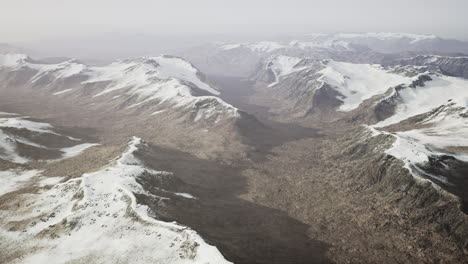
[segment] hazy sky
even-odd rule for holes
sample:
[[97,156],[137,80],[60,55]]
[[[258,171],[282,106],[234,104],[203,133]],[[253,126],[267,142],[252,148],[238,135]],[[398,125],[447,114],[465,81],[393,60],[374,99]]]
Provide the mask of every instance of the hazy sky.
[[436,34],[441,36],[468,39],[468,0],[281,0],[125,0],[0,0],[0,42],[24,42],[75,36],[97,35],[112,32],[122,33],[165,34],[169,33],[180,34],[209,34],[213,33],[263,35],[315,33],[320,32],[353,32],[376,31]]

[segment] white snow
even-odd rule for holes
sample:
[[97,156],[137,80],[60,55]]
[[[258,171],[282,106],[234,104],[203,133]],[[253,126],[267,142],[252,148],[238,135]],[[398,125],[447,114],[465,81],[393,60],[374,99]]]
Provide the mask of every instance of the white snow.
[[[375,131],[379,128],[398,123],[411,117],[422,114],[429,114],[425,119],[417,123],[419,127],[408,131],[402,131],[391,134],[397,139],[391,147],[385,152],[402,160],[416,178],[418,173],[412,170],[417,167],[410,166],[413,164],[424,163],[428,161],[429,156],[446,155],[450,155],[460,160],[468,162],[468,152],[453,152],[449,147],[468,147],[468,118],[463,116],[468,115],[468,81],[460,78],[432,75],[433,81],[426,82],[424,87],[406,88],[399,91],[400,97],[400,104],[397,106],[395,114],[387,119],[382,121],[371,127]],[[434,175],[428,175],[443,181],[446,179]],[[387,132],[379,131],[381,133]]]
[[454,77],[433,75],[432,77],[433,81],[426,82],[425,86],[414,89],[409,88],[400,90],[400,96],[404,103],[399,104],[394,115],[376,124],[377,127],[382,127],[398,123],[410,117],[428,112],[438,107],[447,103],[451,100],[458,105],[464,107],[468,107],[468,81],[464,79]]
[[15,115],[19,115],[15,113],[4,112],[0,112],[0,115],[9,115],[7,116]]
[[10,54],[0,54],[0,67],[4,67],[15,68],[25,67],[36,70],[36,74],[32,77],[31,81],[34,82],[41,78],[41,77],[45,75],[50,74],[56,79],[71,77],[71,76],[79,74],[85,70],[86,66],[82,64],[78,63],[74,60],[71,60],[56,64],[47,64],[31,62],[28,56],[23,54],[18,54],[12,53]]
[[97,94],[98,96],[121,89],[131,87],[135,89],[145,88],[156,84],[155,80],[160,79],[164,81],[168,81],[176,79],[191,83],[203,90],[215,95],[219,95],[218,91],[214,89],[204,82],[198,76],[198,70],[185,60],[175,57],[161,56],[157,57],[142,58],[120,61],[106,66],[98,67],[91,67],[86,74],[91,78],[82,83],[91,83],[108,81],[113,83],[108,88]]
[[58,95],[66,93],[72,91],[72,89],[67,89],[54,93],[52,94],[54,95]]
[[208,92],[215,95],[219,95],[221,93],[214,89],[204,82],[196,75],[199,74],[197,69],[193,67],[190,63],[182,59],[175,57],[161,56],[154,58],[160,66],[157,69],[158,73],[158,77],[163,78],[175,78],[189,82],[195,84],[199,88]]
[[62,159],[65,159],[73,157],[78,155],[87,149],[94,146],[98,146],[100,144],[90,143],[83,143],[85,144],[81,144],[74,146],[60,149],[60,150],[65,153],[62,155]]
[[[53,161],[57,161],[73,157],[78,155],[85,150],[91,147],[99,145],[94,143],[86,143],[64,148],[52,148],[32,142],[32,141],[17,135],[10,135],[4,132],[1,128],[4,127],[10,127],[43,133],[48,133],[56,135],[60,135],[52,131],[53,126],[47,123],[36,122],[24,119],[26,117],[11,117],[7,118],[0,118],[0,159],[1,159],[21,164],[29,162],[30,160],[19,155],[17,151],[17,143],[20,143],[39,148],[50,150],[58,150],[64,153],[61,158],[56,160],[50,160]],[[70,139],[76,141],[81,141],[78,139],[67,137]]]
[[2,227],[0,234],[0,241],[4,241],[3,248],[17,249],[19,243],[24,253],[20,263],[63,263],[79,261],[91,261],[95,263],[163,263],[167,264],[198,263],[228,263],[216,248],[208,244],[194,231],[178,224],[159,221],[150,217],[148,207],[137,203],[134,193],[145,194],[156,200],[169,198],[155,196],[145,192],[135,179],[144,172],[156,177],[165,173],[146,169],[133,154],[142,143],[141,139],[135,138],[129,143],[129,148],[120,158],[101,170],[85,174],[78,178],[56,185],[48,191],[23,197],[30,206],[0,211],[0,218],[4,224],[14,221],[19,221],[25,225],[20,231],[9,231]]
[[166,109],[162,109],[164,110],[159,110],[152,113],[151,115],[156,115],[164,112],[168,110]]
[[20,66],[25,63],[25,62],[28,58],[27,56],[23,54],[9,53],[7,54],[0,54],[0,67],[15,67]]
[[[390,72],[379,65],[363,64],[357,64],[342,62],[330,61],[322,61],[323,69],[318,72],[321,76],[316,80],[330,85],[341,94],[338,99],[342,100],[343,104],[337,109],[340,111],[350,111],[356,108],[365,100],[377,95],[385,93],[389,89],[401,84],[409,84],[414,78],[407,77]],[[273,73],[276,80],[268,85],[270,87],[274,86],[288,75],[312,67],[309,65],[304,65],[300,64],[301,58],[278,55],[274,57],[266,64],[267,70],[270,69]]]
[[399,133],[398,132],[395,136],[396,139],[394,143],[391,148],[386,151],[386,153],[391,155],[402,160],[403,161],[408,164],[412,164],[423,163],[428,161],[428,156],[435,153],[430,150],[423,144],[416,139],[409,137],[407,137]]
[[0,118],[0,127],[8,127],[20,129],[28,129],[28,130],[37,132],[42,133],[49,133],[56,134],[56,133],[52,131],[52,127],[50,124],[46,123],[37,122],[24,119],[26,117],[15,117],[13,118]]
[[38,182],[38,185],[41,187],[52,185],[55,185],[61,182],[64,178],[65,177],[46,177]]
[[379,65],[361,64],[346,63],[344,62],[329,61],[325,64],[325,68],[320,73],[322,74],[321,81],[333,86],[333,87],[344,96],[338,98],[344,102],[339,108],[340,111],[350,111],[356,108],[365,100],[385,92],[390,88],[402,84],[411,82],[411,78],[388,72]]
[[[7,56],[3,55],[0,59],[5,67],[17,68],[27,67],[37,71],[31,82],[35,82],[44,76],[54,76],[53,81],[77,75],[87,79],[80,83],[84,85],[94,83],[103,82],[103,84],[95,87],[103,87],[94,93],[94,98],[110,93],[115,93],[120,90],[120,94],[113,94],[112,100],[124,95],[134,103],[127,108],[136,107],[157,99],[160,103],[167,102],[175,106],[197,111],[198,120],[216,115],[218,119],[224,117],[239,117],[238,109],[211,95],[220,95],[220,92],[213,88],[203,80],[201,73],[190,63],[180,58],[168,56],[146,57],[118,61],[109,65],[90,67],[72,60],[57,64],[43,64],[30,62],[25,55],[11,54]],[[70,92],[70,88],[52,94],[57,95]],[[207,96],[198,96],[199,89],[207,92]],[[213,109],[199,108],[201,104]]]
[[468,161],[468,153],[453,153],[444,150],[450,147],[468,147],[468,118],[464,118],[459,115],[463,112],[467,113],[467,109],[458,107],[453,105],[435,116],[430,116],[418,124],[426,125],[421,128],[394,133],[398,140],[389,151],[388,153],[398,158],[414,163],[424,162],[428,161],[428,156],[433,155],[437,155],[448,154],[453,156],[460,160]]
[[192,195],[188,193],[174,193],[175,195],[190,199],[195,199],[197,198]]
[[27,182],[29,180],[38,175],[42,172],[37,170],[28,170],[14,169],[4,171],[0,171],[0,196],[5,194],[11,192],[21,189]]
[[20,163],[20,164],[29,162],[29,159],[26,158],[21,156],[17,153],[16,140],[16,139],[10,136],[5,133],[0,129],[0,160],[5,160],[16,163]]
[[74,60],[70,60],[68,61],[56,64],[45,64],[31,63],[27,63],[26,66],[37,71],[34,77],[33,75],[32,82],[38,81],[42,77],[46,75],[50,75],[54,76],[55,80],[60,79],[67,78],[76,75],[80,74],[86,70],[87,66],[83,64],[78,63]]
[[223,50],[229,50],[236,49],[242,47],[243,44],[221,44],[220,49]]

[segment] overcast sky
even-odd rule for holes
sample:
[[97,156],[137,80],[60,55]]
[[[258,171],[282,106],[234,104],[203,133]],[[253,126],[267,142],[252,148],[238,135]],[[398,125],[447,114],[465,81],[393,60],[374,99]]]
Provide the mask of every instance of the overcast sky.
[[214,33],[255,35],[296,34],[327,32],[354,32],[375,31],[421,33],[468,40],[468,0],[281,0],[67,0],[0,0],[0,42],[23,42],[77,36],[97,35],[110,32],[126,34],[130,33],[157,34],[210,34]]

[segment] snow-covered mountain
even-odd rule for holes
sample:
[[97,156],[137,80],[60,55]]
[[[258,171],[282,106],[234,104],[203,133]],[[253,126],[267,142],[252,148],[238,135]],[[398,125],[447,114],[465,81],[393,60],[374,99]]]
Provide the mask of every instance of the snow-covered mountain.
[[467,66],[462,62],[465,58],[429,57],[413,59],[414,63],[404,65],[384,66],[372,64],[357,64],[327,60],[320,60],[283,56],[273,57],[259,69],[254,78],[259,93],[272,98],[273,102],[270,111],[280,115],[322,119],[368,126],[375,136],[383,134],[392,135],[395,140],[392,146],[386,153],[402,160],[415,177],[430,180],[468,201],[468,192],[465,187],[468,168],[468,98],[468,81],[462,78],[444,75],[440,68],[432,66],[444,66],[456,60],[462,68]]
[[22,90],[28,89],[32,92],[48,97],[54,100],[67,100],[84,102],[97,104],[101,107],[114,111],[137,111],[148,115],[161,113],[167,110],[173,110],[187,113],[193,121],[204,120],[212,122],[217,122],[223,119],[236,118],[240,115],[238,109],[226,103],[216,96],[220,93],[207,83],[204,76],[190,63],[178,57],[164,56],[123,60],[104,66],[89,66],[74,60],[51,64],[37,62],[23,54],[2,54],[0,58],[0,78],[4,89],[17,89],[18,93]]
[[325,42],[332,41],[342,41],[350,44],[366,46],[368,48],[377,52],[388,53],[393,53],[406,51],[427,52],[467,53],[468,53],[468,43],[466,42],[450,39],[446,39],[433,35],[427,35],[403,33],[375,32],[370,32],[368,33],[347,33],[325,34],[311,34],[304,37],[304,40]]
[[[73,178],[68,175],[61,177],[52,177],[42,171],[17,169],[0,172],[1,187],[13,185],[18,194],[2,201],[0,238],[2,251],[1,260],[10,263],[51,263],[82,262],[90,259],[94,262],[157,263],[229,263],[214,246],[208,245],[195,231],[174,222],[164,222],[154,218],[155,212],[151,212],[147,205],[139,204],[136,195],[148,197],[157,203],[177,197],[181,199],[197,199],[188,193],[178,193],[156,187],[163,192],[164,196],[155,195],[145,189],[151,186],[141,186],[138,179],[143,176],[158,179],[172,176],[170,172],[152,170],[146,167],[136,154],[149,146],[139,138],[134,137],[128,145],[127,150],[99,170]],[[32,187],[37,191],[29,192]]]
[[384,93],[389,89],[398,85],[411,82],[414,78],[392,72],[392,69],[386,69],[380,65],[358,64],[328,60],[319,60],[278,55],[273,57],[262,66],[253,77],[257,83],[257,87],[269,87],[262,89],[266,92],[270,93],[279,98],[290,102],[288,111],[298,115],[306,115],[316,110],[332,109],[343,112],[354,110],[364,101],[373,97]]
[[378,102],[377,107],[382,104],[391,105],[393,109],[392,114],[370,127],[375,136],[381,134],[391,134],[396,140],[386,153],[402,160],[406,166],[416,178],[432,181],[460,197],[465,205],[468,201],[468,193],[465,187],[468,179],[466,177],[468,170],[468,141],[466,140],[468,133],[468,81],[464,79],[436,74],[428,74],[418,83],[408,86],[401,86],[390,96]]

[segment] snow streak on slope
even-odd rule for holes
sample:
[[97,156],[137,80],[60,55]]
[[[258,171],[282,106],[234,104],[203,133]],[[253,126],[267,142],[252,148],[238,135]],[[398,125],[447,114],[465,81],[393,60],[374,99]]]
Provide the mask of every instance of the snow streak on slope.
[[36,122],[24,119],[25,117],[16,117],[12,118],[0,118],[0,127],[10,127],[20,129],[25,129],[36,132],[42,133],[46,133],[57,134],[51,130],[52,128],[51,124],[46,123]]
[[84,174],[82,176],[57,185],[38,194],[24,194],[22,203],[29,206],[22,206],[14,211],[0,211],[2,221],[6,223],[5,228],[15,226],[18,231],[1,230],[0,235],[0,246],[4,252],[18,250],[18,245],[22,245],[20,254],[25,255],[20,259],[15,259],[10,263],[63,263],[70,262],[83,263],[87,262],[102,263],[228,263],[216,248],[207,244],[195,231],[175,223],[169,223],[156,220],[149,216],[148,207],[137,203],[134,193],[147,195],[156,202],[169,198],[159,197],[146,192],[136,179],[143,174],[158,177],[166,172],[146,169],[134,154],[144,143],[138,138],[133,138],[126,152],[108,166],[96,172]]
[[378,65],[344,63],[346,62],[327,61],[324,69],[320,72],[322,76],[320,80],[332,86],[343,96],[338,98],[344,102],[339,108],[340,111],[349,111],[356,108],[365,100],[377,95],[382,94],[392,87],[410,82],[411,78],[406,77],[396,74],[390,73]]
[[39,175],[41,171],[35,170],[31,170],[11,169],[6,171],[0,171],[0,196],[5,194],[22,188],[22,186],[34,177]]
[[30,160],[26,158],[21,156],[17,153],[16,140],[16,139],[0,130],[0,160],[5,160],[16,163],[26,163]]
[[[37,133],[56,136],[63,136],[53,131],[53,126],[47,123],[37,122],[25,119],[26,117],[14,115],[15,117],[0,118],[0,160],[4,160],[19,164],[23,164],[31,161],[31,159],[23,156],[19,153],[18,148],[19,144],[23,144],[32,147],[52,151],[59,151],[62,155],[61,159],[71,158],[78,155],[85,150],[98,144],[86,143],[75,145],[71,147],[57,148],[48,147],[34,142],[31,140],[18,135],[14,132],[8,132],[3,130],[6,128],[12,128],[24,131],[28,133]],[[72,141],[80,141],[70,137],[66,137]]]

